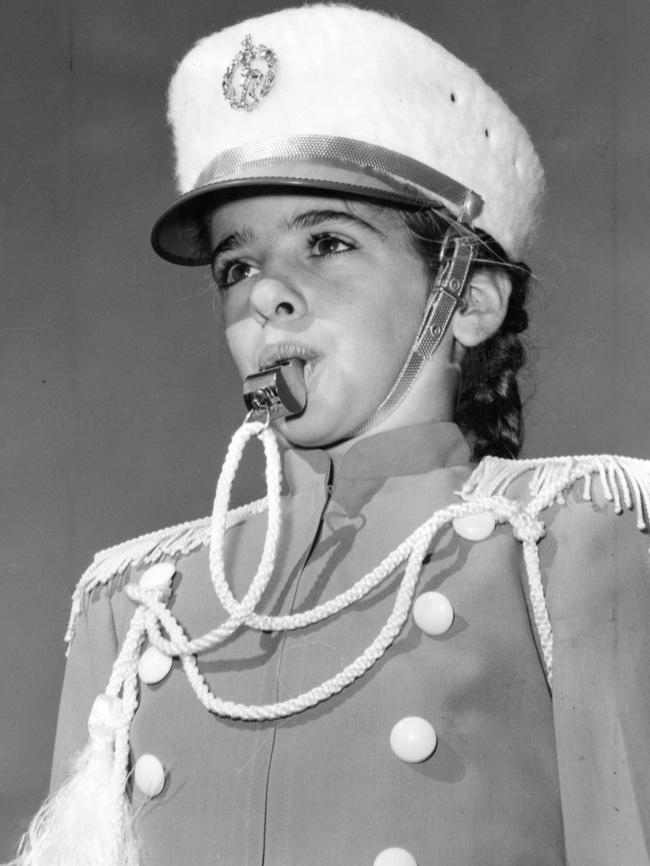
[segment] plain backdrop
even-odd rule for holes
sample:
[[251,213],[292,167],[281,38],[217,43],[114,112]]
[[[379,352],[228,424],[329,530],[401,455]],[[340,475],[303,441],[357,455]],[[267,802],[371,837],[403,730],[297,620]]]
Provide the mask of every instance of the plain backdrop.
[[[64,658],[62,641],[72,587],[94,551],[143,532],[208,513],[226,442],[242,417],[239,382],[227,360],[208,277],[201,269],[182,269],[157,260],[147,242],[151,222],[172,199],[171,152],[165,121],[164,91],[175,64],[197,38],[243,17],[278,8],[263,0],[157,2],[145,0],[0,0],[0,258],[2,279],[0,329],[1,588],[0,619],[0,860],[10,857],[20,832],[45,793]],[[527,455],[610,452],[650,457],[648,392],[650,313],[648,290],[650,4],[645,0],[404,0],[376,0],[375,7],[395,11],[474,66],[499,90],[530,131],[547,169],[549,192],[544,223],[530,262],[535,274],[531,339],[535,394],[528,411]],[[260,462],[253,460],[237,492],[241,500],[257,491]]]

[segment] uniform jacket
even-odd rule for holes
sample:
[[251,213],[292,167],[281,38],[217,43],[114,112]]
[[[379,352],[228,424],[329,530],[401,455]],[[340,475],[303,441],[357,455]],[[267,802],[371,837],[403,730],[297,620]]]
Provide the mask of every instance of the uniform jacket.
[[[397,846],[409,850],[419,866],[639,866],[650,863],[650,628],[650,582],[647,531],[640,531],[650,475],[643,462],[583,464],[575,458],[553,461],[486,461],[472,474],[467,446],[454,424],[441,423],[394,430],[360,440],[346,454],[334,477],[325,451],[286,451],[280,544],[272,580],[257,610],[277,614],[307,610],[349,588],[435,512],[473,497],[497,497],[524,505],[546,490],[538,548],[546,601],[553,632],[553,680],[550,688],[532,608],[521,540],[505,520],[483,541],[466,540],[448,522],[432,537],[415,593],[436,590],[451,602],[455,619],[445,635],[428,636],[409,618],[391,646],[363,676],[321,704],[283,719],[251,722],[219,718],[199,704],[177,659],[163,683],[142,686],[131,734],[132,758],[152,752],[168,772],[164,791],[151,801],[132,791],[143,864],[210,866],[371,866],[381,850]],[[60,712],[53,779],[55,789],[87,735],[86,721],[93,699],[103,691],[135,607],[124,591],[154,560],[169,559],[177,565],[170,608],[189,636],[202,635],[226,619],[210,581],[205,521],[189,542],[187,530],[157,537],[145,556],[126,545],[118,555],[124,559],[87,597],[70,650]],[[215,695],[247,704],[269,704],[303,693],[333,676],[371,644],[391,613],[404,568],[399,568],[362,600],[320,623],[290,632],[238,629],[224,644],[199,656],[200,669]],[[226,570],[235,598],[244,596],[260,558],[267,518],[261,512],[233,525],[226,537]],[[430,721],[438,736],[436,751],[421,763],[405,763],[390,750],[390,731],[399,720],[414,715]]]

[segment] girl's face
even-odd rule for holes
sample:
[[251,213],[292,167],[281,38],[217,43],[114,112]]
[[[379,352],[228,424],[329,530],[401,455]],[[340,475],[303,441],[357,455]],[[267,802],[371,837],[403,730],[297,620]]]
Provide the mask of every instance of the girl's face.
[[303,415],[277,422],[276,427],[292,443],[305,446],[328,446],[344,439],[373,413],[392,387],[419,328],[429,285],[424,264],[411,248],[405,228],[395,212],[354,201],[307,195],[276,194],[239,198],[220,207],[212,216],[213,271],[222,297],[227,343],[242,378],[285,357],[305,358],[304,371],[308,402]]

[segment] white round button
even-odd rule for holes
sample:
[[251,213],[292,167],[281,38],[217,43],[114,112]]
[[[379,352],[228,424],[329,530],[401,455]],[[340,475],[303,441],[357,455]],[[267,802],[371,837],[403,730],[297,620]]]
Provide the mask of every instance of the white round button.
[[390,735],[390,745],[395,755],[403,761],[411,763],[418,763],[424,761],[432,755],[437,745],[437,735],[432,725],[422,717],[404,717],[393,728]]
[[454,611],[450,602],[442,593],[434,591],[421,593],[413,604],[413,617],[418,627],[428,635],[439,636],[447,632],[453,623]]
[[403,848],[393,847],[384,850],[374,859],[373,866],[417,866],[417,863],[412,854]]
[[174,564],[170,562],[161,562],[155,564],[146,570],[141,576],[139,582],[140,588],[144,590],[169,589],[173,577],[176,572],[176,568]]
[[147,753],[140,756],[136,762],[134,770],[135,784],[142,794],[149,798],[153,798],[159,795],[163,789],[165,784],[165,771],[161,763],[157,757],[151,754]]
[[474,541],[480,541],[485,539],[491,535],[495,528],[496,524],[496,520],[492,512],[487,511],[455,518],[452,523],[454,529],[458,535],[467,540]]
[[170,672],[172,665],[172,658],[158,650],[155,646],[150,646],[145,650],[140,659],[138,665],[138,673],[142,682],[151,685],[161,682]]

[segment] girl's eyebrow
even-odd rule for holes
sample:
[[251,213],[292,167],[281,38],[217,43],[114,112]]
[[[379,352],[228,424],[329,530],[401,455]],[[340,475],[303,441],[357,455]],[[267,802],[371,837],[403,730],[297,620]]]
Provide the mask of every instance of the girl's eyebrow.
[[221,241],[219,243],[212,252],[212,263],[221,254],[232,250],[253,242],[255,238],[255,233],[249,227],[244,227],[243,229],[233,232]]
[[346,210],[334,210],[314,209],[302,213],[284,222],[281,226],[282,232],[288,232],[292,230],[316,227],[322,223],[334,221],[348,224],[352,223],[364,228],[381,237],[385,237],[384,233],[380,231],[377,227],[358,216]]
[[[314,209],[299,214],[296,216],[282,222],[280,229],[283,234],[296,230],[316,227],[326,222],[340,222],[348,225],[353,224],[365,229],[380,237],[385,238],[385,234],[373,224],[348,211]],[[212,261],[222,254],[254,242],[256,235],[250,227],[245,227],[230,234],[219,243],[212,252]]]

